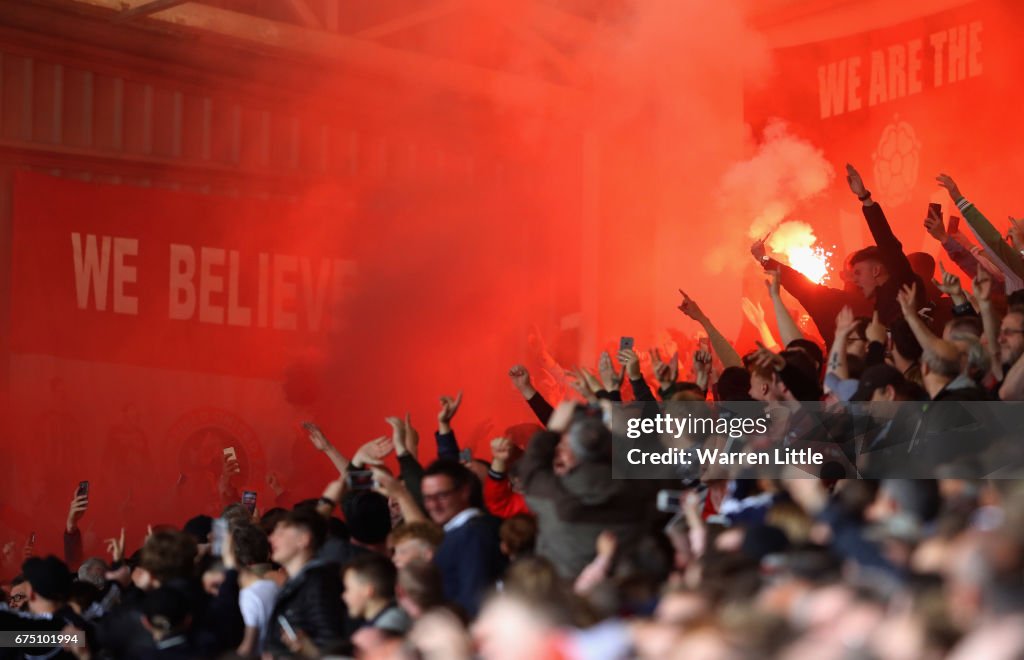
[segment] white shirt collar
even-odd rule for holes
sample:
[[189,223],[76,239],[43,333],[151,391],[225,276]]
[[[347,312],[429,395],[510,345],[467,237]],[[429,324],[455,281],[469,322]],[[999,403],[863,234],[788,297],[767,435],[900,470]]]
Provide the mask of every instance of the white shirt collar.
[[443,527],[445,532],[451,531],[460,527],[473,518],[482,515],[482,511],[477,508],[470,507],[461,511],[450,519]]

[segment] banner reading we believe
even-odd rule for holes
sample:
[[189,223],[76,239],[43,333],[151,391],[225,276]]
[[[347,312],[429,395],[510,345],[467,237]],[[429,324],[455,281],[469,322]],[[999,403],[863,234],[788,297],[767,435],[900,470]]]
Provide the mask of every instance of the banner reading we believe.
[[343,324],[342,303],[355,269],[345,237],[344,220],[321,207],[303,206],[280,201],[222,197],[145,188],[84,183],[19,172],[14,188],[11,330],[11,352],[250,376],[278,374],[287,355],[317,344]]

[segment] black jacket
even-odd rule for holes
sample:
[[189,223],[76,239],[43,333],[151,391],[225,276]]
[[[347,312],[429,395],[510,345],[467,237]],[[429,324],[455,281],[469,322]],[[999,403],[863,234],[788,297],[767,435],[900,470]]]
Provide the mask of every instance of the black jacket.
[[298,574],[288,580],[278,594],[271,617],[266,649],[269,653],[288,655],[288,649],[284,641],[284,634],[278,618],[282,616],[295,631],[302,631],[316,646],[321,652],[339,652],[347,643],[345,636],[347,615],[341,598],[342,586],[339,565],[314,558]]
[[[216,656],[236,648],[241,642],[244,632],[244,625],[239,607],[238,573],[233,570],[228,570],[216,596],[211,596],[205,592],[197,579],[172,579],[167,582],[167,586],[175,587],[187,595],[191,603],[192,623],[188,633],[189,646],[202,655]],[[119,606],[96,622],[98,639],[101,650],[100,658],[141,657],[156,651],[156,646],[151,636],[140,623],[144,593],[130,587]]]
[[880,258],[889,275],[888,280],[875,290],[875,308],[878,312],[880,322],[889,327],[897,320],[903,318],[902,312],[897,296],[903,286],[913,283],[917,283],[917,296],[916,305],[919,310],[924,305],[925,287],[920,277],[914,273],[910,261],[904,253],[901,244],[892,231],[879,203],[875,203],[861,208],[878,250]]

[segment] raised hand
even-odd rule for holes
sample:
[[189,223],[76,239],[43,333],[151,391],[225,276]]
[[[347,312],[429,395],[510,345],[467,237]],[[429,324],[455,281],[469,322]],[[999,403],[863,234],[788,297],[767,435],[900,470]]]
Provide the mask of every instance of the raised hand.
[[73,533],[77,528],[78,522],[85,513],[88,508],[88,495],[81,495],[75,497],[72,501],[69,510],[66,523],[66,529],[68,533]]
[[640,362],[638,356],[633,349],[626,349],[618,352],[617,357],[620,364],[625,370],[630,380],[637,380],[641,378]]
[[225,483],[233,477],[240,474],[240,464],[236,457],[231,455],[227,454],[223,456],[221,478]]
[[976,276],[973,281],[973,293],[978,302],[983,304],[990,302],[992,290],[992,278],[985,268],[979,268]]
[[116,538],[110,538],[105,541],[107,551],[111,556],[111,562],[115,563],[123,559],[125,555],[125,528],[121,527],[120,536]]
[[409,452],[405,442],[405,438],[406,434],[405,423],[403,419],[395,416],[389,416],[384,419],[392,428],[392,440],[395,450],[397,456],[402,456]]
[[694,301],[680,288],[679,291],[683,298],[678,308],[681,311],[687,316],[699,322],[702,322],[706,320],[706,316],[700,308],[698,304]]
[[267,484],[278,497],[285,491],[276,473],[271,472],[266,475],[265,480]]
[[917,314],[916,305],[916,297],[917,291],[916,282],[909,285],[904,285],[897,294],[897,298],[904,316],[913,316]]
[[850,164],[846,164],[846,179],[851,191],[855,195],[859,198],[865,196],[868,192],[858,171]]
[[851,306],[844,306],[840,311],[836,318],[836,337],[847,337],[856,325],[856,320]]
[[418,449],[420,440],[418,431],[413,426],[411,422],[411,415],[407,411],[405,418],[405,422],[404,426],[405,430],[405,438],[404,443],[409,454],[416,458],[418,457]]
[[362,445],[357,451],[352,460],[353,467],[361,469],[368,465],[380,465],[385,457],[394,449],[394,444],[391,438],[385,436],[381,436]]
[[440,408],[438,414],[438,422],[439,432],[443,434],[450,432],[450,422],[456,413],[460,406],[462,401],[462,392],[461,389],[454,398],[446,395],[440,397]]
[[527,399],[531,398],[537,391],[532,384],[529,371],[522,365],[516,364],[509,370],[508,374],[513,384],[520,392]]
[[712,366],[712,355],[710,351],[701,349],[694,353],[692,366],[695,376],[699,377],[702,375],[706,376],[710,373]]
[[770,232],[762,238],[754,242],[751,247],[750,251],[753,257],[760,262],[767,254],[766,248],[765,246],[768,239],[771,235],[771,232]]
[[604,390],[610,392],[618,391],[620,387],[625,374],[625,368],[617,371],[609,353],[605,350],[600,356],[598,366],[599,375]]
[[866,327],[865,332],[865,336],[869,342],[875,341],[885,345],[887,341],[887,327],[880,322],[877,310],[873,312],[872,318]]
[[924,222],[924,226],[929,234],[938,241],[943,242],[948,236],[944,223],[944,221],[941,217],[937,217],[929,213]]
[[960,278],[956,275],[947,271],[944,267],[944,265],[941,261],[939,262],[940,272],[942,277],[941,281],[933,279],[933,282],[941,292],[953,298],[962,298],[964,294]]
[[765,322],[765,313],[760,303],[755,303],[745,296],[741,301],[741,306],[744,314],[751,324],[759,329]]
[[504,473],[507,467],[509,458],[511,454],[512,441],[505,437],[497,437],[491,440],[491,450],[492,454],[491,469],[500,473]]
[[666,390],[677,382],[679,366],[678,353],[673,353],[669,358],[668,362],[662,361],[660,350],[657,348],[651,348],[649,352],[655,377],[659,383],[661,389]]
[[374,485],[373,490],[387,497],[394,497],[402,486],[402,482],[397,479],[388,471],[380,467],[375,466],[371,468],[374,476]]
[[600,389],[600,385],[594,377],[581,367],[577,367],[566,372],[571,377],[570,384],[573,388],[578,393],[589,403],[597,403],[597,399],[596,392]]
[[936,177],[936,181],[939,183],[940,187],[944,188],[949,194],[954,203],[959,203],[963,196],[955,182],[949,175],[943,173]]
[[315,449],[324,452],[328,451],[332,446],[318,426],[311,422],[304,422],[303,427],[306,431],[311,442]]

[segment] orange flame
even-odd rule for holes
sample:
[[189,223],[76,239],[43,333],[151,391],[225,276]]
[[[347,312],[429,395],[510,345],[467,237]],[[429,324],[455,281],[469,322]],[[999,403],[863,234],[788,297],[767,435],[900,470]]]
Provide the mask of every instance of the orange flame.
[[829,261],[832,253],[817,245],[817,239],[809,224],[798,221],[788,221],[781,224],[773,233],[768,243],[771,250],[784,256],[789,265],[816,283],[821,284],[829,280],[831,267]]

